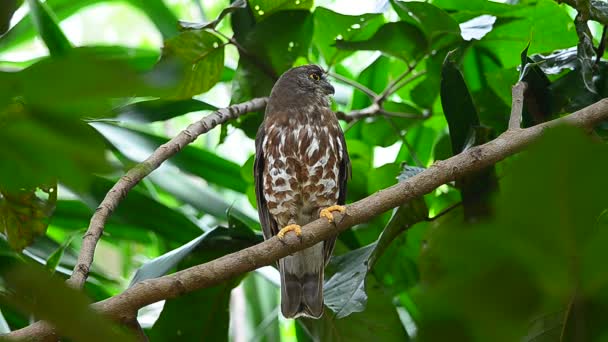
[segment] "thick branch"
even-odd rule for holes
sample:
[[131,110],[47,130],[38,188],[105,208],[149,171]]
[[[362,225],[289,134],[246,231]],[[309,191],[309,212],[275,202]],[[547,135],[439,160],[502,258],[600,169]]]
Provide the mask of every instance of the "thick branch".
[[[590,130],[599,123],[608,119],[608,99],[604,99],[596,103],[568,116],[525,129],[509,130],[490,142],[470,149],[449,159],[437,162],[430,168],[406,180],[347,206],[346,214],[338,218],[336,226],[323,219],[317,220],[302,227],[301,240],[289,233],[283,242],[275,237],[259,244],[194,267],[166,276],[141,282],[120,294],[92,305],[95,309],[115,319],[123,320],[139,308],[161,300],[178,297],[195,290],[212,286],[262,266],[271,264],[278,259],[327,239],[352,226],[366,221],[408,201],[432,191],[441,185],[478,171],[522,150],[529,144],[540,137],[545,129],[562,124],[566,124]],[[23,329],[13,332],[9,336],[15,338],[44,338],[53,332],[43,323],[37,323]]]
[[263,109],[267,103],[267,98],[257,98],[252,100],[226,108],[220,109],[189,126],[178,135],[155,150],[151,156],[130,170],[112,187],[98,207],[91,219],[89,227],[84,237],[77,263],[67,283],[76,288],[82,288],[88,276],[90,266],[93,261],[96,245],[103,232],[104,227],[108,218],[128,192],[145,177],[184,147],[194,141],[198,136],[207,132],[216,126],[246,113]]

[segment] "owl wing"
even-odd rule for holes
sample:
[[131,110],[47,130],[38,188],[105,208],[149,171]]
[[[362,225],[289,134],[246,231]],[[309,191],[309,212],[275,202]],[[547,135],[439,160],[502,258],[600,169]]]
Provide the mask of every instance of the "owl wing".
[[263,173],[265,162],[265,158],[262,146],[265,135],[264,124],[262,124],[258,130],[255,142],[255,149],[254,176],[258,213],[264,237],[268,239],[277,234],[279,230],[278,225],[269,212],[263,191]]
[[[338,123],[338,131],[334,133],[336,141],[340,143],[336,144],[340,149],[341,158],[339,162],[338,183],[338,194],[337,205],[344,205],[346,201],[347,182],[352,176],[351,164],[350,161],[343,131],[342,131]],[[334,237],[324,241],[324,246],[325,266],[329,262],[335,246],[336,237]]]

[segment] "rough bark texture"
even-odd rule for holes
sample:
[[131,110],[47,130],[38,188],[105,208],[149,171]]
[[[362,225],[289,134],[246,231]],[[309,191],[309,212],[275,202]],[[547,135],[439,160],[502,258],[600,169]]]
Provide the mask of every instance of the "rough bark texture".
[[[335,226],[322,218],[302,227],[303,234],[300,239],[289,233],[283,241],[275,237],[259,244],[194,267],[169,275],[141,282],[118,295],[92,305],[94,309],[119,321],[128,321],[139,308],[164,299],[174,298],[195,290],[212,286],[259,267],[271,264],[278,259],[335,235],[354,225],[365,222],[378,215],[419,196],[429,193],[439,186],[489,166],[524,149],[528,145],[540,137],[545,129],[558,125],[565,124],[590,130],[599,123],[608,119],[608,99],[604,99],[568,116],[526,129],[510,129],[494,140],[483,145],[477,146],[446,160],[436,162],[432,167],[406,180],[349,205],[345,214],[337,217]],[[53,340],[53,331],[45,322],[39,322],[12,333],[8,337],[30,340]],[[194,138],[180,140],[180,147],[174,147],[176,152],[187,141],[192,141]],[[162,160],[156,159],[153,165],[158,166]]]

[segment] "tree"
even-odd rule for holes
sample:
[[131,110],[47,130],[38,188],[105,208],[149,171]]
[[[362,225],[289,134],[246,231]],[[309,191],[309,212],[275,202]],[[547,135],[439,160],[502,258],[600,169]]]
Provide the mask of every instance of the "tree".
[[[608,310],[608,279],[603,271],[607,235],[608,102],[604,99],[607,65],[603,58],[608,12],[602,2],[537,0],[511,4],[477,1],[381,2],[366,14],[346,15],[350,9],[324,2],[251,0],[204,2],[124,1],[120,8],[112,1],[8,0],[0,22],[0,88],[0,330],[7,338],[93,340],[331,340],[595,341],[608,337],[602,318]],[[338,90],[332,105],[343,124],[354,170],[349,186],[347,211],[334,225],[320,219],[304,227],[302,239],[262,240],[253,205],[252,141],[263,114],[267,96],[277,76],[294,65],[317,63],[326,69]],[[335,256],[331,261],[325,286],[326,312],[321,320],[285,321],[279,318],[276,270],[268,266],[281,257],[339,233]],[[162,36],[162,49],[144,40],[136,47],[75,43],[74,30],[59,25],[71,16],[86,18],[91,6],[136,14]],[[49,52],[38,59],[27,46],[37,36]],[[120,15],[113,19],[123,36],[138,31]],[[145,306],[165,300],[163,307],[155,311]],[[9,62],[17,50],[29,57]],[[191,23],[177,20],[189,14]]]

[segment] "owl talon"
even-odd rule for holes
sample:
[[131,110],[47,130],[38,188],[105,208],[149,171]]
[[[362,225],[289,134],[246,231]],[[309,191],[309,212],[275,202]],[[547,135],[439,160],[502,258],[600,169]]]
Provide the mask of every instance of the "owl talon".
[[299,238],[302,234],[301,226],[295,224],[291,224],[284,227],[277,233],[277,237],[282,240],[284,239],[285,234],[289,232],[289,231],[293,231]]
[[334,218],[332,213],[333,211],[343,213],[347,212],[345,206],[337,205],[333,205],[331,206],[321,210],[319,214],[320,218],[325,218],[331,223],[333,222]]

